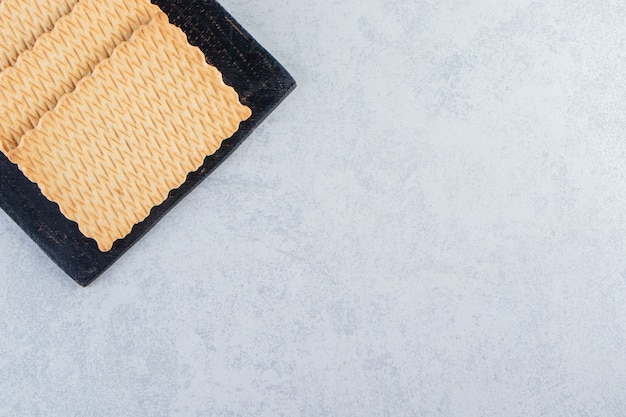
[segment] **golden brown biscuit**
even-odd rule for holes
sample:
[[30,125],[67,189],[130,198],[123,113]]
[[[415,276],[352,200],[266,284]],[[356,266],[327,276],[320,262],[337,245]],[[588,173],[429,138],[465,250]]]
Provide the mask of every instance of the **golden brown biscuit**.
[[86,75],[90,74],[97,63],[110,56],[116,46],[129,39],[136,28],[148,22],[160,10],[147,0],[81,0],[70,13],[58,20],[54,28],[39,38],[31,50],[24,52],[13,66],[0,73],[0,149],[6,153],[16,146],[24,133],[33,128],[44,113],[52,109],[63,95],[73,91],[77,82]]
[[70,12],[78,0],[5,0],[0,2],[0,47],[0,72],[14,64],[20,54],[33,46],[38,37],[51,30],[58,19]]
[[250,109],[240,103],[236,92],[224,83],[219,70],[207,64],[201,50],[188,44],[185,34],[178,28],[169,24],[166,15],[160,13],[148,24],[138,29],[129,42],[122,43],[109,59],[99,64],[92,74],[79,82],[75,91],[62,98],[55,109],[42,117],[37,127],[24,135],[19,146],[10,153],[10,157],[30,180],[36,182],[45,196],[58,204],[62,213],[77,223],[83,234],[96,240],[101,251],[109,251],[115,241],[127,235],[135,224],[146,218],[153,206],[160,204],[167,198],[169,191],[180,186],[189,173],[199,168],[207,155],[213,154],[223,142],[237,131],[240,123],[251,115]]

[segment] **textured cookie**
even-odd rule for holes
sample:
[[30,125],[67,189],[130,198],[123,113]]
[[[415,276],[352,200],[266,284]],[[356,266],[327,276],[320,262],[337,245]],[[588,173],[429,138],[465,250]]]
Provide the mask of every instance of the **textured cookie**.
[[146,0],[81,0],[70,13],[58,20],[53,29],[39,38],[32,49],[24,52],[13,66],[0,73],[0,149],[6,153],[16,146],[24,133],[33,128],[44,113],[52,109],[63,95],[73,91],[77,82],[82,78],[92,72],[97,63],[110,56],[116,46],[129,39],[136,28],[149,22],[160,9]]
[[0,5],[0,47],[0,72],[14,64],[20,54],[29,49],[34,45],[38,37],[51,30],[58,19],[70,12],[78,0],[1,0]]
[[203,53],[188,43],[184,32],[169,23],[166,15],[159,13],[150,23],[137,30],[131,40],[120,45],[109,59],[99,64],[92,74],[79,82],[75,91],[62,98],[55,109],[42,117],[37,127],[24,135],[19,146],[10,153],[10,158],[32,182],[36,182],[44,195],[59,205],[61,211],[67,218],[76,222],[83,234],[96,240],[101,251],[109,251],[115,241],[127,235],[135,224],[146,218],[154,206],[163,202],[171,190],[181,186],[188,174],[201,166],[206,156],[214,153],[226,139],[239,129],[239,124],[251,115],[250,109],[240,103],[236,91],[223,83],[221,72],[206,63]]

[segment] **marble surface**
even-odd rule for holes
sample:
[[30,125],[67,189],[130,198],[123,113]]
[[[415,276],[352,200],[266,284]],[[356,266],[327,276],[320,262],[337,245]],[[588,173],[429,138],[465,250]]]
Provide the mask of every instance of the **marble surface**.
[[135,247],[87,290],[69,280],[4,213],[0,213],[0,416],[626,416],[626,47],[626,7],[623,1],[355,0],[318,2],[306,0],[223,0],[223,4],[298,80],[299,88],[225,164],[178,206]]

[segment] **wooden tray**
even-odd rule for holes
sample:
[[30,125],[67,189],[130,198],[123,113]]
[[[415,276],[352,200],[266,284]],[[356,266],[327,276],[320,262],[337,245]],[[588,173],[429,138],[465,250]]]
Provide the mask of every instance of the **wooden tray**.
[[245,138],[261,123],[296,86],[295,81],[279,63],[248,34],[217,2],[210,0],[151,0],[169,15],[170,22],[180,27],[187,35],[190,43],[201,48],[209,63],[215,66],[222,72],[225,82],[237,91],[243,104],[249,106],[254,114],[250,119],[242,123],[238,132],[224,142],[218,152],[207,158],[199,170],[189,175],[186,182],[178,189],[172,191],[164,203],[154,208],[148,218],[136,226],[126,238],[117,241],[110,252],[104,253],[100,252],[94,240],[86,238],[78,229],[77,224],[65,218],[57,206],[42,195],[36,184],[30,182],[15,165],[11,163],[0,152],[0,206],[45,252],[50,258],[80,285],[87,286],[107,269],[135,243],[180,200],[205,178],[242,143]]

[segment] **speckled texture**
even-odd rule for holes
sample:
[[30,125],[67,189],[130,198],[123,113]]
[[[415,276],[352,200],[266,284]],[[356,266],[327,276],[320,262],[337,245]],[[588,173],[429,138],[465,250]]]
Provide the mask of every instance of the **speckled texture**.
[[626,148],[625,5],[616,1],[458,1],[374,0],[337,2],[224,0],[222,4],[289,69],[300,86],[238,151],[91,287],[82,290],[63,274],[5,214],[0,217],[0,416],[562,416],[626,416]]

